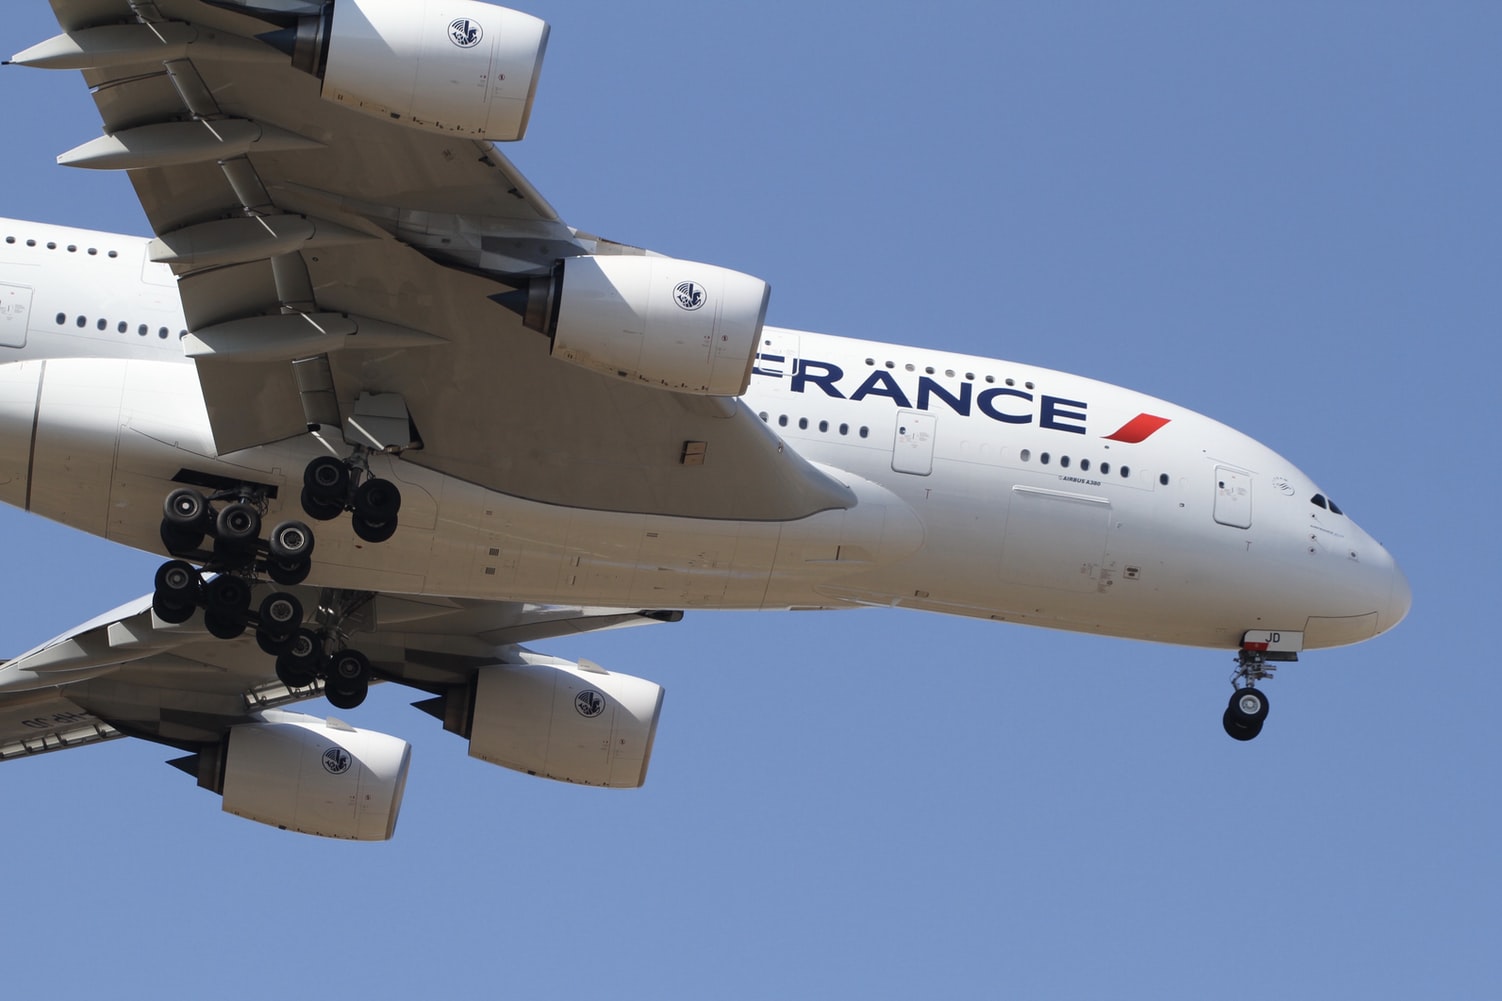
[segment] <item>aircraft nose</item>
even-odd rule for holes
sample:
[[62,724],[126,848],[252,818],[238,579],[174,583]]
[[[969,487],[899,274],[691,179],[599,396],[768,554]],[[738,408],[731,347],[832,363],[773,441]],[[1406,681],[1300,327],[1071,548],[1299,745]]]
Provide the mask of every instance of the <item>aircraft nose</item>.
[[1401,568],[1393,561],[1390,567],[1390,590],[1382,616],[1380,630],[1385,631],[1398,625],[1410,612],[1412,595],[1409,583]]

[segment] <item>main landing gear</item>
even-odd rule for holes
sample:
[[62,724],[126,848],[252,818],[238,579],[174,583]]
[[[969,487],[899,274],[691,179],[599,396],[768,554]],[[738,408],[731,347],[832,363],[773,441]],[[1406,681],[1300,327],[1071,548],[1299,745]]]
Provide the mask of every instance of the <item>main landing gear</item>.
[[1232,678],[1233,692],[1228,706],[1223,715],[1223,726],[1227,734],[1236,740],[1249,741],[1259,735],[1268,713],[1269,704],[1265,693],[1255,687],[1255,683],[1270,678],[1276,670],[1276,665],[1268,662],[1264,651],[1244,648],[1238,654],[1238,668]]
[[346,461],[332,456],[321,456],[311,461],[305,469],[301,503],[308,516],[319,521],[333,520],[346,510],[352,512],[352,527],[359,538],[372,544],[387,541],[396,531],[401,501],[399,489],[389,480],[371,477],[364,453],[358,453]]
[[[273,588],[256,602],[256,591],[266,580],[286,588],[302,583],[310,574],[315,538],[307,523],[297,520],[282,521],[262,539],[263,518],[267,510],[266,487],[237,485],[206,495],[193,487],[176,488],[165,499],[160,534],[171,559],[160,567],[154,581],[153,611],[166,623],[183,623],[203,608],[205,629],[216,638],[234,639],[252,628],[259,648],[276,659],[276,676],[290,688],[304,688],[323,681],[325,697],[338,709],[352,709],[364,701],[372,678],[371,664],[361,652],[345,648],[339,624],[348,610],[337,608],[331,599],[315,611],[316,627],[304,625],[304,608],[295,594]],[[349,509],[355,533],[367,543],[385,542],[396,532],[401,495],[394,483],[371,476],[363,451],[345,461],[324,455],[307,464],[300,503],[311,519],[328,522]]]

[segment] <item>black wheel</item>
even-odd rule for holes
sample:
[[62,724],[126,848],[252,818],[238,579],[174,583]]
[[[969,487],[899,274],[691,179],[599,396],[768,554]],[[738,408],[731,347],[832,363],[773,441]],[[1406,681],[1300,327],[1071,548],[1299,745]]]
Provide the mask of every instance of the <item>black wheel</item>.
[[1241,722],[1235,715],[1233,709],[1227,708],[1223,715],[1223,726],[1227,734],[1238,741],[1250,741],[1260,734],[1262,727],[1262,722],[1251,724]]
[[169,493],[164,502],[164,522],[178,529],[199,532],[199,538],[207,528],[210,520],[210,511],[207,500],[198,491],[191,488],[178,488]]
[[292,645],[294,636],[290,634],[282,635],[269,633],[259,627],[255,633],[257,645],[263,652],[275,657],[280,657]]
[[275,669],[278,679],[289,688],[303,688],[313,684],[317,678],[311,667],[304,664],[289,652],[282,652],[277,657]]
[[230,612],[222,611],[205,611],[204,624],[208,632],[217,638],[226,640],[233,639],[243,634],[246,628],[246,623],[243,617]]
[[372,673],[368,659],[356,650],[344,650],[335,655],[329,664],[328,675],[330,685],[346,689],[353,685],[367,685]]
[[336,686],[331,683],[325,689],[324,695],[327,700],[334,708],[342,710],[352,710],[364,702],[368,694],[368,685],[364,683],[347,687]]
[[325,502],[335,501],[342,505],[347,494],[350,480],[350,469],[343,461],[331,456],[321,456],[310,461],[305,468],[304,477],[304,486],[310,495]]
[[259,537],[261,524],[260,515],[252,505],[244,502],[236,502],[225,506],[218,514],[215,520],[215,535],[219,542],[232,549],[244,550],[253,549]]
[[381,524],[372,524],[357,514],[352,517],[352,526],[357,536],[364,541],[372,544],[385,542],[393,536],[397,528],[398,522],[395,517]]
[[321,638],[310,629],[300,628],[293,633],[290,644],[282,655],[293,667],[311,677],[316,676],[322,648]]
[[300,521],[293,520],[280,523],[272,531],[268,539],[268,552],[272,559],[289,564],[309,560],[314,549],[315,541],[312,531],[306,524]]
[[173,554],[188,554],[193,552],[201,546],[205,533],[200,529],[187,529],[176,527],[164,518],[160,526],[160,537],[167,552]]
[[250,606],[252,594],[249,584],[241,578],[232,575],[222,574],[203,587],[203,595],[206,608],[210,612],[230,614],[238,618],[243,616]]
[[353,503],[354,514],[373,524],[383,524],[396,518],[401,506],[401,495],[397,486],[389,480],[381,479],[369,479],[356,490]]
[[311,565],[309,561],[289,562],[278,561],[273,559],[268,561],[266,567],[267,574],[275,583],[285,586],[291,586],[302,583],[310,573]]
[[191,609],[198,601],[201,591],[201,580],[198,570],[191,564],[178,560],[163,563],[155,574],[154,583],[155,596],[170,604],[179,605],[186,605]]
[[1267,717],[1269,705],[1265,694],[1257,689],[1248,687],[1236,690],[1231,697],[1228,710],[1237,721],[1245,725],[1255,725],[1259,727]]
[[153,598],[152,608],[158,618],[169,624],[179,624],[189,620],[196,609],[195,605],[175,602],[164,599],[160,594]]
[[294,595],[284,592],[274,592],[266,597],[261,603],[258,610],[258,629],[263,632],[289,638],[302,625],[303,609],[300,602]]
[[301,505],[305,513],[311,518],[321,521],[328,521],[338,517],[344,510],[344,505],[338,501],[323,500],[310,493],[305,487],[301,494]]

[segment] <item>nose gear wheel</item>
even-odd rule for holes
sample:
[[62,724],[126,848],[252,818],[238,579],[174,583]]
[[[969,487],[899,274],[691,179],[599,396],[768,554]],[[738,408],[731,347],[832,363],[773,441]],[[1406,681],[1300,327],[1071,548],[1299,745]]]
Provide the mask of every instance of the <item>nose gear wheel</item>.
[[1257,682],[1271,679],[1277,666],[1269,662],[1263,650],[1244,648],[1238,652],[1237,669],[1232,678],[1233,692],[1223,716],[1223,727],[1228,735],[1239,741],[1250,741],[1260,734],[1268,713],[1269,704],[1266,694],[1255,686]]

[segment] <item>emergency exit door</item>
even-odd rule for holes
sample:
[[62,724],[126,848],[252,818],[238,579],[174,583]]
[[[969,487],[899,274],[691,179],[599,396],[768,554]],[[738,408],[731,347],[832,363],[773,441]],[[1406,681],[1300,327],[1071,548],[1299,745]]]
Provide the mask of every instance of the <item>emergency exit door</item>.
[[1214,505],[1214,520],[1219,524],[1239,528],[1250,528],[1252,512],[1252,479],[1249,473],[1226,466],[1217,466],[1215,470],[1216,486]]
[[930,475],[932,468],[936,420],[932,414],[904,410],[898,412],[894,439],[892,467],[895,471],[919,475]]
[[0,282],[0,346],[18,348],[25,346],[32,296],[32,288],[25,286]]

